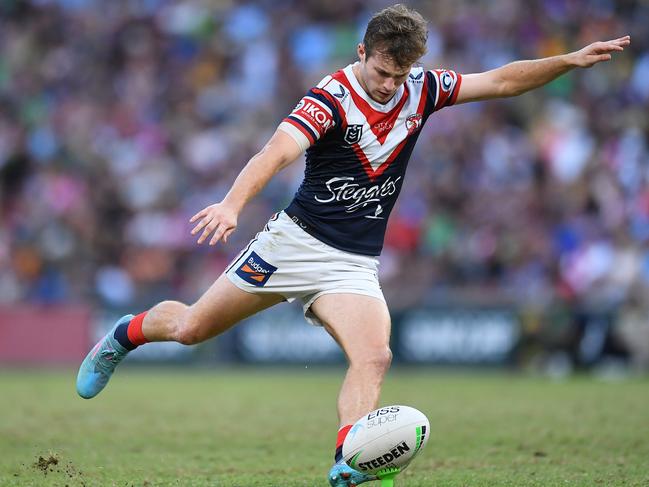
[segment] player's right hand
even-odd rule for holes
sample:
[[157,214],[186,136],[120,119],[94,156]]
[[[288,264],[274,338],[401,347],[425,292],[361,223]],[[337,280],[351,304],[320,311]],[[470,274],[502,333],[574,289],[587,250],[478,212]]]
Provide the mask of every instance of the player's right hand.
[[201,230],[203,231],[196,243],[201,244],[213,233],[208,245],[214,245],[220,241],[227,242],[227,238],[233,233],[237,225],[237,212],[233,209],[221,202],[209,206],[198,212],[190,219],[190,223],[198,222],[191,232],[192,236],[198,234]]

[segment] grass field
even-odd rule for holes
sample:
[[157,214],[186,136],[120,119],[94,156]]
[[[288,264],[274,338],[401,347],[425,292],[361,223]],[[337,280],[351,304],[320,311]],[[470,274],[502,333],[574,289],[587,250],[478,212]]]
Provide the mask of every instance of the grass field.
[[[78,398],[74,390],[74,372],[0,371],[0,486],[160,486],[261,487],[326,486],[325,476],[331,461],[336,424],[334,405],[342,370],[321,370],[308,368],[295,370],[183,371],[121,370],[101,396],[89,401]],[[416,406],[429,416],[432,432],[427,447],[406,472],[397,478],[397,487],[470,486],[649,486],[649,381],[639,379],[607,383],[584,377],[557,383],[540,378],[486,374],[445,374],[427,370],[393,371],[387,380],[381,404],[400,403]]]

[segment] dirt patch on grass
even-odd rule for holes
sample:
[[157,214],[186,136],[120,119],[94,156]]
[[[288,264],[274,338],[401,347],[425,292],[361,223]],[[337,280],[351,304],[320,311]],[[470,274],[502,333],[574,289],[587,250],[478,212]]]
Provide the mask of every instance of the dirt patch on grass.
[[54,467],[55,467],[59,464],[59,460],[58,456],[50,454],[47,457],[39,456],[37,461],[33,464],[34,468],[43,472],[45,476],[50,472],[54,471]]
[[85,487],[86,485],[83,478],[82,472],[80,471],[70,462],[63,463],[57,454],[50,453],[46,456],[39,456],[37,460],[32,465],[34,469],[40,471],[46,476],[51,473],[58,474],[67,477],[67,481],[71,481],[72,484],[64,483],[65,487],[69,487],[69,485],[80,485],[81,487]]

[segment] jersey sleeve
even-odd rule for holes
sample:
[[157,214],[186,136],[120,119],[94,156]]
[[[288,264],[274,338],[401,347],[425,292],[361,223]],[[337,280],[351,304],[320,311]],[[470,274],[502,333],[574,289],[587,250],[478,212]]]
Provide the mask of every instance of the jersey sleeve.
[[318,88],[313,88],[302,98],[290,114],[279,124],[279,129],[291,136],[304,151],[314,144],[324,135],[333,128],[340,123],[340,117],[338,109],[336,105],[330,98],[327,93]]
[[427,81],[427,101],[426,106],[428,114],[454,104],[457,99],[462,81],[462,75],[452,70],[440,69],[426,71]]

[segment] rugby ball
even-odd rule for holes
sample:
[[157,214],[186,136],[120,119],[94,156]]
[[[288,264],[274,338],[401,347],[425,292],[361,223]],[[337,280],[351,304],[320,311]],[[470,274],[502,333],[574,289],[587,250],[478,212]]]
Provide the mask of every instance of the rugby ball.
[[400,405],[394,405],[380,408],[371,412],[357,421],[348,432],[343,444],[343,456],[346,463],[351,467],[363,473],[374,474],[388,468],[399,468],[403,471],[428,441],[430,426],[427,417],[421,412],[414,408]]

